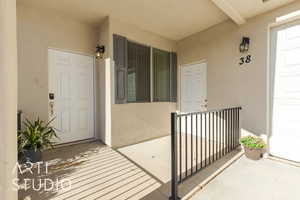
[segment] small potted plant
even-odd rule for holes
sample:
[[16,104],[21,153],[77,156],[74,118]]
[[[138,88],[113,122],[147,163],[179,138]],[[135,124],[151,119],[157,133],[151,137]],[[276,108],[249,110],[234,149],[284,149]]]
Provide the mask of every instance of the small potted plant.
[[34,163],[40,161],[41,159],[42,153],[41,155],[42,150],[50,148],[53,148],[53,143],[54,145],[53,139],[58,137],[57,135],[54,127],[50,126],[51,123],[54,119],[45,124],[43,120],[38,119],[32,122],[30,120],[26,119],[24,123],[24,130],[18,132],[18,151],[23,154],[26,160]]
[[266,145],[266,143],[260,138],[252,136],[247,136],[242,138],[241,137],[240,143],[243,145],[246,157],[253,160],[258,160],[263,157],[262,156],[265,151]]

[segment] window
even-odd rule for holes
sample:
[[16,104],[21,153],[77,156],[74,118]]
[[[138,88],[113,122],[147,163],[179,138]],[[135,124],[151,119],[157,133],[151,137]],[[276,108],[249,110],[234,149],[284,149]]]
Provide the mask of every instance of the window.
[[150,102],[150,56],[151,52],[150,51],[150,47],[148,47],[128,41],[127,46],[128,67],[127,76],[127,102]]
[[[153,55],[151,59],[151,48],[146,46],[129,41],[125,37],[113,34],[113,38],[115,69],[115,95],[116,103],[120,104],[136,102],[151,102],[151,95],[153,95],[153,100],[155,101],[176,102],[177,90],[177,60],[176,53],[172,53],[165,51],[153,48]],[[152,85],[153,89],[153,94],[151,94],[151,79],[152,77],[153,83]],[[151,77],[151,68],[153,68],[153,76]],[[153,61],[151,66],[151,60]]]
[[153,49],[153,66],[154,92],[154,96],[153,100],[157,102],[162,102],[166,101],[175,102],[177,101],[177,58],[176,53],[172,53],[165,51],[157,49]]
[[153,49],[153,69],[154,89],[154,96],[153,100],[156,101],[170,101],[170,54],[169,52],[157,49]]

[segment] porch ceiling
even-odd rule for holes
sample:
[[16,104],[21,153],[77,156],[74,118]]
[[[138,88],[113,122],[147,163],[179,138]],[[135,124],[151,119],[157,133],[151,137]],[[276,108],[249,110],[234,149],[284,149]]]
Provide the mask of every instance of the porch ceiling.
[[235,8],[240,12],[243,17],[247,19],[248,18],[253,17],[260,14],[264,13],[282,6],[289,3],[296,1],[294,0],[266,0],[265,4],[264,2],[263,4],[263,0],[225,0],[227,1]]
[[58,12],[97,27],[106,16],[110,16],[124,22],[136,25],[143,29],[160,35],[173,40],[179,40],[190,35],[208,28],[230,18],[237,21],[233,18],[246,19],[289,3],[295,0],[270,0],[263,4],[261,0],[250,0],[246,1],[234,0],[190,0],[186,1],[180,0],[166,0],[162,1],[144,0],[71,0],[50,0],[46,1],[36,0],[16,0],[20,3],[25,4],[39,8],[46,8],[55,10]]

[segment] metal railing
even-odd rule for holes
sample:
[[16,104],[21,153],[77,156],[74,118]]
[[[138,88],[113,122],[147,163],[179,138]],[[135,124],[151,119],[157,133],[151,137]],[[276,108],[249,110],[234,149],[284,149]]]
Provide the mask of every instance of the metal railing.
[[235,108],[230,108],[215,110],[211,110],[203,112],[187,113],[183,114],[171,113],[171,138],[172,166],[171,195],[170,200],[176,200],[180,199],[178,196],[178,185],[180,184],[214,162],[227,154],[239,146],[240,130],[240,113],[241,107],[233,107]]

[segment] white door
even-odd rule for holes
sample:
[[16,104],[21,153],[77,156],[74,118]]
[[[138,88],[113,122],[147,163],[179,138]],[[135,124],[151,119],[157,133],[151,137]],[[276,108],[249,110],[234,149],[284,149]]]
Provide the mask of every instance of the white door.
[[273,30],[272,31],[272,46],[271,63],[273,63],[271,70],[272,74],[272,106],[272,132],[270,138],[270,152],[272,155],[295,161],[300,162],[300,27],[299,22],[279,27]]
[[[94,75],[94,58],[92,57],[49,49],[48,51],[49,85],[49,119],[55,118],[53,125],[59,130],[58,135],[60,138],[59,142],[64,143],[87,139],[94,137]],[[54,94],[54,99],[50,99],[50,94]],[[51,109],[51,102],[53,105],[53,109]]]
[[184,112],[190,112],[205,111],[207,106],[207,64],[205,63],[199,63],[195,64],[189,65],[181,67],[181,111]]

